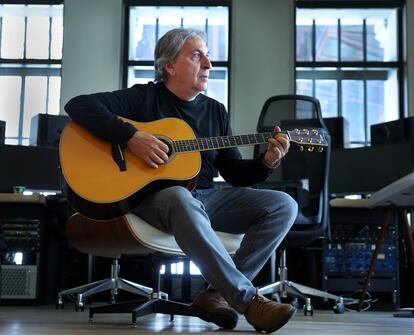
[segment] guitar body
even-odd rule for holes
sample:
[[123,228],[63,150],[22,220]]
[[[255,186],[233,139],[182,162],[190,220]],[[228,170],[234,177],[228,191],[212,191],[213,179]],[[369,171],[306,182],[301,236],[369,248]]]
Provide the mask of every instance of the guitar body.
[[[63,131],[60,142],[60,160],[63,174],[67,183],[67,194],[69,203],[82,214],[93,219],[102,220],[112,219],[123,215],[134,208],[150,193],[163,188],[175,185],[181,185],[191,189],[195,187],[195,181],[201,167],[201,158],[199,152],[172,153],[168,162],[157,169],[150,168],[146,163],[135,155],[127,148],[122,149],[127,169],[123,172],[112,157],[112,144],[99,139],[77,124],[70,122]],[[166,118],[157,121],[142,123],[126,119],[123,119],[132,124],[138,129],[167,140],[175,140],[196,139],[190,126],[182,120],[174,118]]]

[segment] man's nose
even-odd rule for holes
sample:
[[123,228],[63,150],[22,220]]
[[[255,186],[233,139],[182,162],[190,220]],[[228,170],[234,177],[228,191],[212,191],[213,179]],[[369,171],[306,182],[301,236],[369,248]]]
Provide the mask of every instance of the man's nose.
[[210,59],[209,60],[208,56],[204,56],[203,58],[203,62],[202,64],[203,68],[209,69],[213,67],[212,66]]

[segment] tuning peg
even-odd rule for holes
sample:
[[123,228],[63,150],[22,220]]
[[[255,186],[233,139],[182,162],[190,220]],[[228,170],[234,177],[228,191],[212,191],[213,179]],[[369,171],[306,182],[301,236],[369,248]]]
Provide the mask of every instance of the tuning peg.
[[304,151],[304,146],[301,145],[299,148],[300,148],[300,151]]
[[313,152],[314,151],[314,147],[312,146],[310,146],[307,148],[308,152]]
[[296,134],[300,134],[300,130],[298,128],[294,128],[296,129],[293,129],[293,132]]
[[308,135],[309,134],[309,130],[308,129],[304,129],[302,130],[304,134]]
[[317,151],[318,149],[318,152],[323,152],[324,148],[322,147],[318,147]]
[[312,129],[312,133],[315,135],[318,135],[318,130],[316,129]]

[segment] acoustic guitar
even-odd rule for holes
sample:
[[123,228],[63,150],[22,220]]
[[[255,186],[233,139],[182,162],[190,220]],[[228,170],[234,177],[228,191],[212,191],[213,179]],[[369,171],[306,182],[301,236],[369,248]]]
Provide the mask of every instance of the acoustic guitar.
[[[175,185],[180,185],[192,190],[196,185],[196,179],[201,167],[201,151],[227,148],[239,146],[264,144],[276,134],[271,132],[247,135],[238,135],[200,138],[196,138],[192,129],[186,122],[175,118],[167,118],[152,122],[142,123],[127,119],[121,118],[143,131],[154,135],[166,144],[169,148],[169,159],[157,169],[151,168],[141,159],[135,155],[126,147],[119,145],[114,145],[98,138],[74,122],[70,122],[65,128],[60,139],[60,161],[63,174],[66,181],[66,193],[70,204],[80,213],[95,220],[107,220],[116,218],[125,214],[138,205],[140,201],[152,192]],[[316,130],[296,129],[286,133],[290,141],[299,144],[302,149],[306,148],[310,151],[317,147],[321,151],[328,141]]]

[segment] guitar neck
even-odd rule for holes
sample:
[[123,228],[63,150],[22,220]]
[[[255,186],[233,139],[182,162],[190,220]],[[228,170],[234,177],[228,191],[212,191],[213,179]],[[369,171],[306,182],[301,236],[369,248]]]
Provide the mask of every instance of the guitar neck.
[[[210,150],[230,148],[232,147],[247,146],[263,144],[267,143],[270,138],[274,137],[275,133],[273,132],[264,132],[266,133],[261,133],[246,135],[237,135],[223,136],[213,137],[199,138],[187,140],[178,140],[172,142],[174,148],[176,152],[183,152],[206,151]],[[290,139],[289,131],[281,133],[286,133]]]

